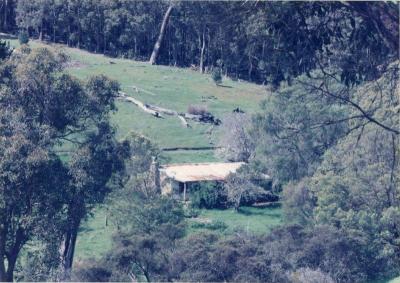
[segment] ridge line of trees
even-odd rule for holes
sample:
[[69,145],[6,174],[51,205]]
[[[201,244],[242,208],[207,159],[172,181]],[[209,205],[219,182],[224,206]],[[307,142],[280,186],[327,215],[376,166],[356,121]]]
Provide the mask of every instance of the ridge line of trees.
[[[201,72],[210,70],[215,66],[221,67],[224,74],[234,79],[242,79],[260,83],[276,85],[283,81],[288,81],[315,68],[324,67],[330,61],[342,62],[340,78],[348,84],[359,83],[364,79],[371,80],[382,74],[382,60],[398,58],[398,3],[390,2],[305,2],[301,3],[287,2],[278,3],[260,1],[234,2],[222,1],[127,1],[123,0],[109,1],[85,0],[81,1],[65,0],[0,0],[0,31],[16,33],[26,31],[30,36],[49,41],[62,43],[94,52],[146,61],[161,64],[187,67],[194,66]],[[345,52],[335,53],[338,46],[344,48]]]

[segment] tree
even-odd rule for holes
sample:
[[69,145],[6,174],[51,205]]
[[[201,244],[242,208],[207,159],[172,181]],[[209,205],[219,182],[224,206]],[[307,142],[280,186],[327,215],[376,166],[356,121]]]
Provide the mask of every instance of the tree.
[[17,14],[16,21],[19,27],[27,32],[29,32],[30,29],[35,31],[38,35],[40,40],[43,40],[44,26],[46,19],[49,15],[48,9],[51,7],[50,0],[40,0],[30,1],[22,0],[17,2],[17,6],[16,11]]
[[21,45],[24,44],[28,44],[29,40],[29,36],[27,32],[25,31],[20,31],[18,35],[18,40]]
[[11,55],[11,51],[9,45],[10,44],[8,44],[4,41],[0,41],[0,60],[3,60],[7,58]]
[[264,188],[260,186],[260,180],[264,178],[263,174],[258,174],[254,167],[251,167],[247,165],[243,165],[238,171],[229,175],[226,181],[225,186],[227,196],[227,200],[229,204],[233,205],[234,209],[238,211],[241,205],[251,205],[258,202],[274,202],[278,200],[278,196],[269,190]]
[[[1,202],[0,209],[1,222],[0,231],[0,281],[13,281],[13,276],[15,265],[22,247],[45,226],[52,226],[52,220],[62,208],[62,187],[65,183],[66,171],[59,159],[49,149],[50,140],[46,133],[49,129],[35,125],[31,127],[26,124],[26,117],[21,110],[17,111],[3,108],[1,116],[1,157],[0,166],[2,173],[0,180],[1,188],[0,198]],[[61,191],[55,191],[54,188],[61,189]]]
[[15,27],[15,11],[16,1],[12,0],[4,0],[0,2],[0,27],[3,32],[7,33],[12,32]]
[[[324,152],[336,143],[349,130],[348,121],[362,121],[362,115],[347,115],[349,109],[328,97],[321,97],[317,91],[309,88],[300,83],[294,83],[293,85],[283,88],[275,93],[270,94],[262,104],[262,113],[256,114],[253,123],[254,137],[258,142],[255,155],[269,175],[273,177],[276,187],[291,181],[297,181],[306,176],[312,175],[321,161]],[[297,79],[301,82],[311,80],[304,77]],[[322,83],[318,78],[314,84]]]
[[212,74],[212,78],[214,82],[217,86],[221,84],[222,83],[222,79],[221,70],[218,66],[217,68],[213,69]]
[[[374,80],[383,73],[382,62],[386,65],[397,58],[399,28],[397,24],[399,16],[397,3],[389,2],[376,3],[328,2],[287,3],[269,2],[182,2],[167,6],[164,1],[122,1],[116,2],[87,0],[83,1],[49,0],[19,1],[14,18],[15,1],[3,0],[7,5],[0,6],[2,12],[6,11],[8,26],[10,30],[15,18],[19,29],[29,29],[30,34],[39,37],[45,37],[74,46],[115,56],[126,56],[161,64],[184,66],[198,65],[201,73],[209,66],[215,66],[218,59],[224,60],[223,74],[260,83],[267,83],[275,86],[316,69],[333,71],[347,85],[358,84],[365,80]],[[163,18],[161,25],[158,20]]]
[[159,50],[162,44],[169,18],[174,6],[172,5],[170,5],[164,15],[164,17],[161,26],[158,38],[154,46],[153,51],[150,58],[149,63],[153,65],[154,64],[156,63],[157,57],[159,53]]
[[204,208],[208,209],[217,208],[224,208],[226,205],[226,192],[222,183],[216,182],[203,182],[199,183],[189,184],[190,196],[190,202],[192,207],[197,208]]
[[97,204],[103,202],[105,197],[111,190],[110,184],[115,183],[119,184],[117,180],[112,182],[117,172],[123,171],[123,159],[126,153],[119,146],[115,140],[113,131],[107,123],[98,125],[97,133],[90,133],[87,138],[84,144],[80,145],[78,149],[71,156],[68,171],[71,177],[69,190],[65,192],[66,196],[66,222],[64,226],[61,254],[61,258],[62,268],[68,272],[72,268],[75,246],[81,221],[85,218],[93,207]]
[[[45,48],[33,49],[23,48],[16,51],[1,67],[1,80],[0,105],[2,114],[0,135],[2,156],[0,163],[3,173],[0,177],[0,281],[12,281],[15,263],[22,248],[27,242],[33,240],[46,241],[51,238],[46,231],[54,231],[53,244],[59,246],[62,234],[66,235],[65,242],[70,243],[63,252],[64,259],[68,259],[66,267],[72,265],[73,248],[80,221],[95,203],[100,202],[109,190],[106,186],[116,172],[123,169],[121,161],[123,154],[114,138],[114,134],[109,125],[108,113],[114,108],[113,101],[119,86],[101,75],[83,83],[61,71],[67,56],[61,53],[55,53]],[[68,145],[71,151],[69,160],[63,162],[57,152],[57,145]]]
[[315,208],[317,199],[310,190],[309,185],[308,178],[304,178],[299,181],[288,183],[284,188],[282,196],[285,216],[288,222],[298,223],[305,226],[313,222],[313,209]]
[[248,114],[238,112],[226,115],[223,120],[222,127],[222,134],[219,143],[220,150],[216,153],[221,156],[230,161],[241,161],[248,162],[251,158],[254,153],[255,148],[255,144],[254,139],[249,132],[251,127],[251,120]]
[[97,276],[105,276],[105,280],[111,280],[144,279],[149,282],[154,281],[172,280],[169,274],[169,255],[175,247],[175,242],[185,235],[185,226],[183,209],[180,203],[168,197],[161,196],[155,185],[154,176],[152,170],[154,159],[158,154],[158,150],[144,137],[132,133],[123,141],[123,146],[129,157],[125,159],[125,165],[128,173],[122,181],[123,185],[120,190],[116,190],[110,195],[107,204],[112,212],[111,220],[119,228],[113,239],[113,249],[101,260],[93,264],[76,270],[73,276],[77,276],[78,280],[82,280],[82,276],[89,277],[90,281]]
[[[360,278],[374,278],[383,277],[399,268],[398,262],[400,252],[396,244],[400,234],[398,215],[400,193],[398,189],[398,157],[399,143],[397,135],[368,120],[349,121],[351,127],[355,128],[324,153],[321,164],[310,178],[304,179],[295,186],[290,185],[285,188],[287,205],[290,215],[301,215],[302,223],[310,225],[327,225],[337,228],[342,235],[351,241],[355,241],[360,247],[357,254],[365,258],[370,266],[361,272]],[[399,119],[394,110],[399,105],[397,84],[398,78],[393,76],[398,70],[397,65],[391,65],[383,76],[376,81],[366,83],[360,87],[354,95],[360,105],[367,106],[378,110],[372,113],[373,117],[394,128]],[[354,115],[359,112],[353,109],[348,115]],[[309,247],[304,251],[311,251],[318,248]],[[354,280],[349,276],[348,281]]]
[[[106,203],[109,208],[109,213],[111,220],[118,228],[132,225],[132,219],[126,217],[128,211],[135,211],[139,209],[135,206],[141,206],[141,199],[145,200],[159,197],[160,192],[156,182],[155,169],[156,163],[159,156],[159,150],[147,138],[135,133],[129,133],[122,144],[127,156],[125,159],[125,173],[121,181],[122,189],[114,190],[107,199]],[[132,201],[137,198],[139,201]]]
[[[125,188],[125,197],[130,197],[131,203],[119,209],[124,209],[123,229],[119,230],[113,239],[113,249],[101,260],[96,265],[97,271],[89,278],[90,282],[96,274],[100,272],[106,276],[105,281],[125,278],[144,279],[148,282],[155,281],[170,281],[170,254],[176,247],[176,241],[185,235],[185,229],[183,209],[175,200],[159,196],[141,198],[134,194],[130,194]],[[82,274],[88,276],[88,272],[84,267],[76,272],[76,276]],[[83,279],[78,277],[79,281]]]
[[183,221],[184,217],[182,208],[174,200],[167,198],[159,197],[148,200],[141,200],[141,207],[137,206],[133,212],[136,213],[135,218],[128,217],[134,221],[131,229],[126,232],[121,232],[114,240],[115,247],[113,251],[110,255],[111,262],[116,262],[119,269],[126,270],[128,274],[132,273],[137,278],[143,275],[148,282],[156,280],[170,280],[168,272],[169,264],[168,259],[170,251],[174,249],[176,240],[183,237],[185,233],[185,227]]

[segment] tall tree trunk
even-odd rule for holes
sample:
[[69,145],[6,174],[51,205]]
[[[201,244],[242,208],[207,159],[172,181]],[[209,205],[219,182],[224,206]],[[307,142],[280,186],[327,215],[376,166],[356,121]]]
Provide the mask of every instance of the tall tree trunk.
[[5,243],[1,237],[0,235],[0,282],[2,282],[6,281],[6,274],[5,257],[4,248],[1,247],[5,245]]
[[56,14],[54,10],[53,19],[53,43],[57,42],[56,41]]
[[42,41],[43,41],[43,21],[42,19],[40,27],[39,40]]
[[[10,265],[8,262],[8,267],[6,268],[5,260],[6,262],[6,260],[4,256],[1,258],[0,259],[0,282],[13,282],[13,277],[14,269],[10,269],[9,267]],[[13,265],[14,267],[15,265],[15,261]]]
[[75,226],[74,228],[67,232],[65,236],[64,240],[62,244],[62,252],[61,257],[62,267],[64,271],[68,271],[72,268],[75,249],[78,231],[78,228],[75,229]]
[[[26,242],[26,238],[24,232],[22,228],[18,228],[15,235],[15,241],[10,249],[6,250],[5,242],[6,240],[6,229],[0,230],[0,282],[13,282],[14,276],[14,272],[17,259],[22,247]],[[7,266],[6,264],[7,261]]]
[[2,221],[0,224],[0,282],[2,282],[6,281],[6,267],[5,263],[6,247],[6,230],[7,226],[5,221]]
[[203,29],[202,38],[202,42],[200,58],[200,73],[203,73],[204,71],[204,59],[205,43],[205,29]]
[[251,55],[249,55],[249,64],[248,75],[248,79],[251,83],[252,79],[252,75],[253,67]]
[[103,40],[103,45],[104,43],[103,50],[103,54],[106,54],[107,46],[107,37],[105,32],[104,31]]
[[163,39],[166,29],[167,24],[171,13],[173,8],[173,5],[169,6],[164,16],[161,27],[159,35],[157,40],[154,46],[153,51],[150,58],[149,63],[153,65],[154,64],[156,63],[157,58]]
[[5,0],[4,7],[4,17],[3,28],[4,32],[7,32],[8,23],[7,22],[8,18],[7,20],[8,12],[8,0]]
[[8,266],[6,276],[6,281],[9,282],[13,282],[14,277],[14,273],[15,267],[19,252],[18,253],[14,253],[10,255],[7,259],[8,259]]
[[65,277],[65,279],[68,279],[71,269],[72,269],[74,256],[77,237],[80,224],[80,220],[76,219],[72,225],[66,233],[65,233],[63,241],[61,244],[60,251],[61,263],[61,267]]
[[134,59],[138,58],[137,57],[137,38],[135,35],[134,40]]

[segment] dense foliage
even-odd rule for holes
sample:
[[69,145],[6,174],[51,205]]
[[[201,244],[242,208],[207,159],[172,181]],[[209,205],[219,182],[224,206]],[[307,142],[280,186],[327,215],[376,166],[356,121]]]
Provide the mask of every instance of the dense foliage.
[[224,208],[226,205],[226,194],[223,187],[223,184],[219,183],[211,182],[204,182],[200,183],[195,183],[189,186],[191,205],[196,208]]
[[[22,248],[30,241],[44,242],[47,250],[56,246],[60,253],[55,262],[51,262],[50,268],[61,266],[66,270],[71,268],[75,244],[80,222],[95,204],[101,202],[109,190],[108,184],[116,173],[123,170],[122,158],[124,154],[114,136],[114,132],[109,123],[109,112],[114,109],[113,101],[118,89],[117,83],[102,76],[92,77],[85,83],[63,72],[63,66],[67,59],[63,53],[53,52],[45,48],[30,50],[27,46],[22,46],[3,62],[0,68],[0,172],[0,281],[12,281],[16,263]],[[68,159],[62,158],[58,152],[61,144],[69,144],[71,149]]]
[[291,3],[255,1],[240,2],[214,1],[128,1],[124,0],[107,1],[2,0],[0,19],[2,31],[24,30],[41,39],[64,43],[113,56],[125,56],[131,58],[148,60],[158,37],[163,17],[171,4],[172,8],[161,44],[157,61],[162,64],[185,66],[197,66],[201,72],[218,65],[229,76],[253,81],[277,84],[284,80],[289,80],[303,73],[307,73],[317,67],[327,67],[333,62],[341,65],[340,78],[347,83],[351,83],[374,79],[382,73],[381,64],[398,56],[398,4],[391,2],[315,2]]

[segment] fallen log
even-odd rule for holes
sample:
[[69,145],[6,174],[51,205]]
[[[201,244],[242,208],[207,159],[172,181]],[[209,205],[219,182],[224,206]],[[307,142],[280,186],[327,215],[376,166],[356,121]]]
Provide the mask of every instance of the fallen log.
[[168,109],[153,105],[149,104],[145,104],[148,108],[153,110],[164,114],[173,116],[178,115],[177,111],[172,110]]
[[183,116],[187,119],[193,120],[197,122],[208,123],[215,125],[219,125],[223,122],[220,119],[216,118],[211,114],[210,113],[202,115],[191,114],[189,113],[184,113]]
[[145,103],[142,102],[132,97],[121,91],[119,93],[119,98],[129,102],[131,102],[140,108],[144,111],[158,118],[162,118],[161,113],[167,115],[173,116],[177,116],[181,121],[183,126],[187,128],[191,127],[187,120],[191,120],[202,123],[209,123],[215,125],[220,125],[221,121],[217,118],[216,118],[210,113],[205,114],[201,115],[186,113],[178,113],[177,111]]
[[178,117],[181,121],[184,126],[188,128],[191,127],[187,121],[186,121],[185,117],[181,116],[183,115],[178,115]]
[[158,112],[149,108],[144,104],[140,101],[132,97],[126,95],[125,93],[121,92],[120,93],[120,97],[126,101],[128,101],[134,104],[140,108],[145,112],[150,114],[158,118],[162,118],[161,114]]

